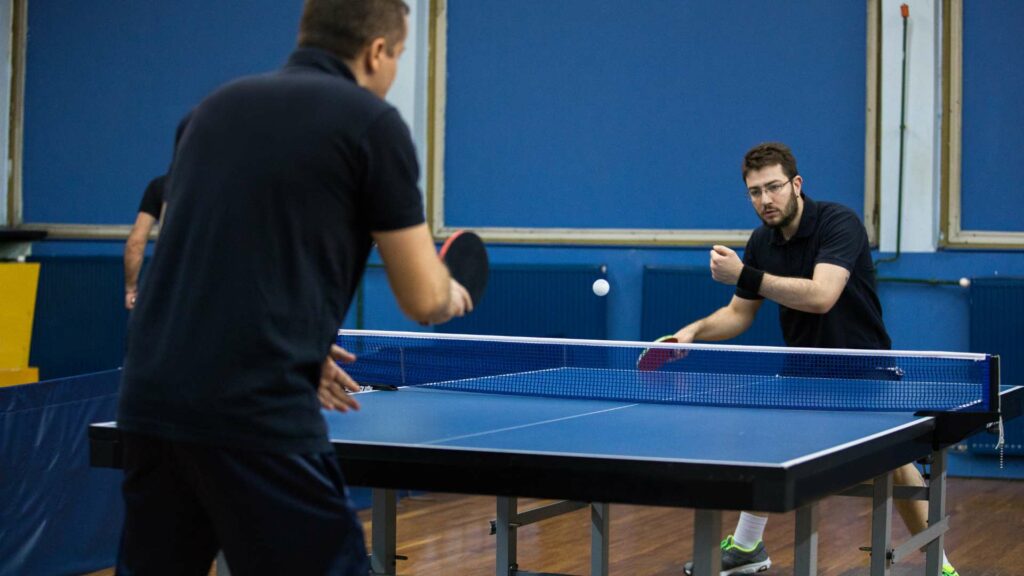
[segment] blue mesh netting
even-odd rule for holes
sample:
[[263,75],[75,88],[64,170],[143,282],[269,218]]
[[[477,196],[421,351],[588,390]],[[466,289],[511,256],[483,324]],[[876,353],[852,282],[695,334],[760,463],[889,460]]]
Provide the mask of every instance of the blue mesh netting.
[[650,346],[643,343],[605,343],[567,340],[514,338],[500,339],[345,331],[338,336],[338,344],[356,354],[359,360],[343,367],[362,385],[427,386],[448,390],[585,399],[749,407],[838,410],[895,411],[989,411],[991,358],[981,355],[924,355],[877,352],[869,354],[854,351],[818,352],[795,349],[722,346],[657,345],[681,352],[652,372],[638,369],[638,359]]

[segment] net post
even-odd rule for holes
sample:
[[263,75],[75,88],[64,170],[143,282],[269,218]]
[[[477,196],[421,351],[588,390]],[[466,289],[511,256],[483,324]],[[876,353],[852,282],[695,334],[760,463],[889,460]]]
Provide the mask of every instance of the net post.
[[990,413],[1001,413],[1001,405],[1000,388],[1001,382],[1000,365],[1001,361],[999,355],[988,355],[990,368],[989,373],[989,386],[988,390]]

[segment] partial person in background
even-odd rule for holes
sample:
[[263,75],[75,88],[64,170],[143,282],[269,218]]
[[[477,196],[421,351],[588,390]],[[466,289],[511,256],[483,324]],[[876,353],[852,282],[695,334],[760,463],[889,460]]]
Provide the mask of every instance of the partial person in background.
[[146,189],[139,207],[137,216],[125,244],[124,261],[125,291],[125,309],[132,310],[135,306],[138,293],[138,283],[147,245],[151,231],[159,222],[162,214],[164,199],[164,189],[167,175],[162,175],[150,181]]
[[[678,342],[713,341],[734,338],[750,328],[765,297],[779,304],[781,329],[787,346],[801,347],[889,350],[892,343],[884,325],[867,234],[858,216],[847,207],[830,202],[812,200],[803,191],[795,157],[785,143],[771,142],[755,146],[744,156],[742,175],[750,200],[763,225],[752,232],[742,259],[726,246],[714,246],[710,255],[710,270],[714,280],[737,288],[728,305],[680,329],[675,335]],[[749,574],[767,570],[771,563],[761,538],[768,518],[742,512],[735,532],[722,541],[722,575]],[[910,532],[915,534],[927,528],[927,502],[896,500],[896,507]],[[893,472],[894,484],[924,486],[924,479],[915,465],[909,463]],[[956,576],[956,572],[943,555],[943,576]],[[688,562],[683,571],[690,575],[693,564]]]
[[436,324],[472,310],[468,294],[439,259],[425,220],[414,145],[399,112],[384,99],[395,78],[407,33],[409,8],[402,0],[305,0],[297,47],[281,70],[235,80],[210,93],[179,125],[160,236],[129,325],[118,416],[123,442],[125,516],[117,573],[206,575],[219,549],[233,574],[365,576],[369,570],[362,526],[352,507],[321,409],[346,411],[360,408],[349,392],[360,388],[337,363],[356,359],[334,343],[375,241],[399,306],[412,320]]

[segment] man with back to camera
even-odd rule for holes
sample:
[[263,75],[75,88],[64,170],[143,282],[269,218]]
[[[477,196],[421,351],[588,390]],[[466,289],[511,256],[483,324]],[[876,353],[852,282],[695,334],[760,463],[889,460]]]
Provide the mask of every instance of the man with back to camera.
[[[803,193],[795,157],[785,143],[771,142],[754,146],[744,157],[742,174],[751,202],[763,224],[750,235],[742,261],[732,249],[716,245],[711,250],[710,270],[715,281],[738,287],[728,305],[680,329],[675,335],[678,342],[689,343],[699,340],[723,340],[738,336],[750,327],[765,297],[780,304],[780,322],[786,346],[803,347],[889,350],[892,344],[883,323],[881,305],[875,289],[875,272],[866,231],[855,212],[837,203],[814,201]],[[749,574],[767,570],[771,563],[761,538],[768,518],[742,512],[734,533],[722,541],[722,575]],[[927,528],[927,504],[922,501],[896,500],[896,506],[908,529],[915,534]],[[894,471],[894,484],[924,486],[922,474],[912,463]],[[943,575],[958,575],[943,553]],[[683,571],[691,575],[693,564],[688,562]]]
[[150,233],[154,227],[159,221],[162,214],[166,176],[162,175],[151,180],[148,185],[141,200],[136,220],[132,227],[126,240],[124,256],[125,282],[125,308],[131,311],[134,307],[137,299],[139,277]]
[[472,310],[470,298],[438,259],[424,216],[413,144],[398,111],[383,100],[394,79],[407,31],[408,6],[400,0],[305,0],[297,47],[281,70],[228,82],[199,103],[179,126],[167,190],[165,223],[129,327],[118,421],[123,432],[125,521],[118,563],[118,574],[206,574],[219,549],[236,574],[367,574],[368,564],[361,525],[352,510],[320,409],[359,409],[357,401],[346,393],[359,387],[336,363],[354,361],[354,356],[332,343],[363,272],[372,244],[376,242],[400,308],[412,319],[426,323],[442,322]]

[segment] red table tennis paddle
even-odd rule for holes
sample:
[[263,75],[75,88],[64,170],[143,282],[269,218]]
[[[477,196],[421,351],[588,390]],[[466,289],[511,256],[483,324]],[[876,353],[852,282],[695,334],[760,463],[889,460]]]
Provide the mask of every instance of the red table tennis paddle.
[[[655,371],[659,369],[666,363],[673,359],[677,353],[675,349],[661,348],[647,348],[639,357],[637,361],[637,369],[641,371]],[[656,342],[671,343],[679,342],[673,335],[666,335],[656,340]]]
[[461,230],[456,232],[445,241],[438,253],[447,266],[452,277],[464,287],[469,293],[474,306],[478,305],[485,291],[489,275],[489,262],[486,248],[481,238],[476,234],[470,231]]

